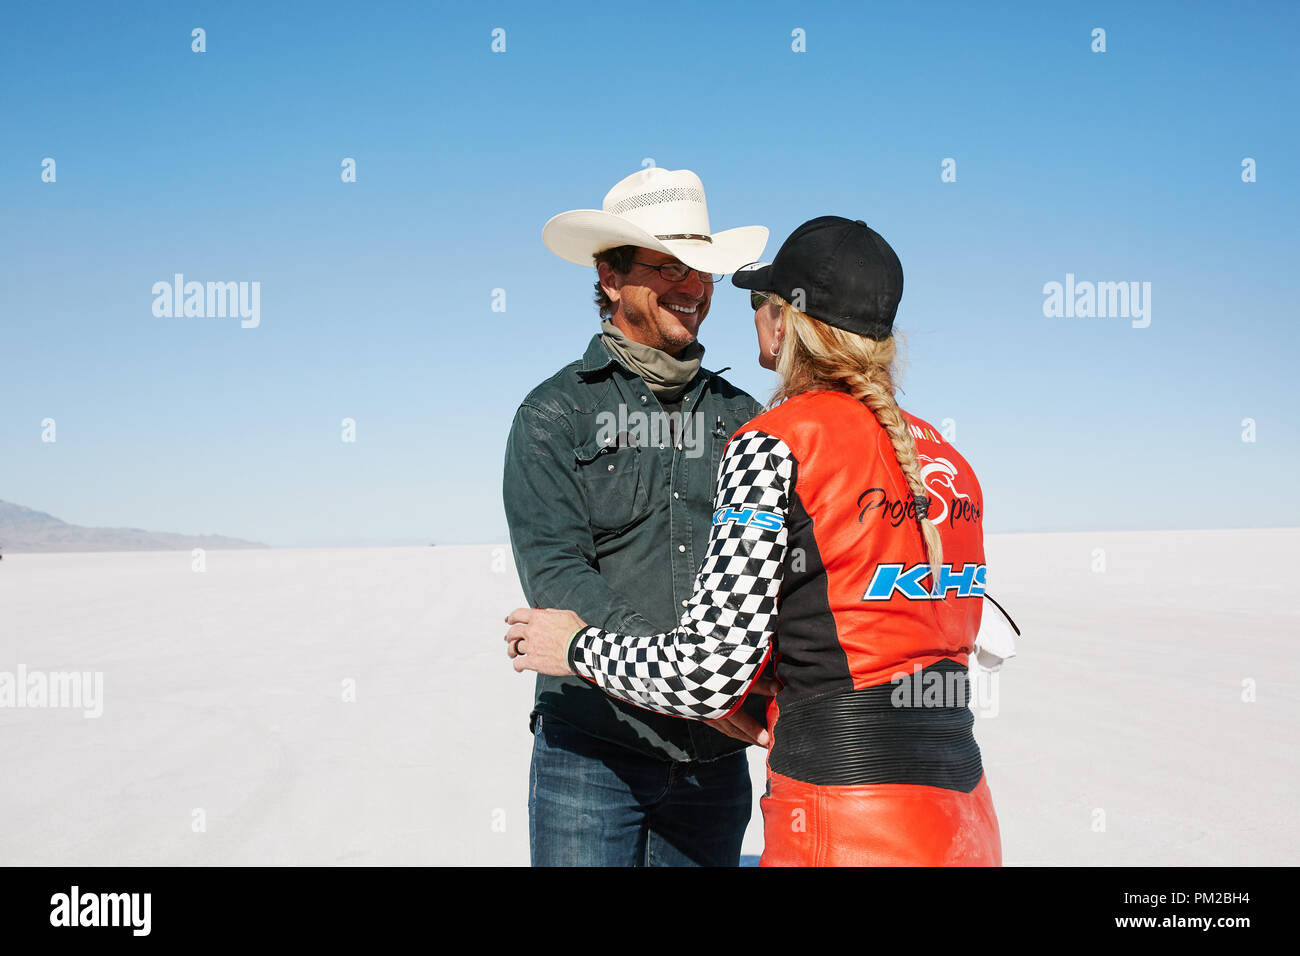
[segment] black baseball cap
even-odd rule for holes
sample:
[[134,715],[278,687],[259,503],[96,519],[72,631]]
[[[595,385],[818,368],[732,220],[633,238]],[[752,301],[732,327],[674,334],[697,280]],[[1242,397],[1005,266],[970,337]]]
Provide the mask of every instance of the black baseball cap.
[[833,216],[821,216],[799,226],[781,246],[772,262],[748,264],[734,274],[731,282],[739,288],[778,294],[808,316],[833,326],[878,340],[889,337],[903,289],[903,273],[898,257],[886,241],[863,221]]

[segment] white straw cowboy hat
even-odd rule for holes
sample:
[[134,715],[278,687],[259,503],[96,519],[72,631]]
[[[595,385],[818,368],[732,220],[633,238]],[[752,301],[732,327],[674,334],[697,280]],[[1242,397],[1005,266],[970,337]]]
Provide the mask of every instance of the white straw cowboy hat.
[[766,226],[743,226],[711,234],[703,185],[695,172],[652,167],[637,172],[620,181],[605,196],[601,210],[584,209],[564,212],[550,219],[543,228],[543,241],[550,250],[565,260],[590,267],[595,254],[624,244],[666,252],[697,271],[720,274],[731,273],[759,258],[769,236]]

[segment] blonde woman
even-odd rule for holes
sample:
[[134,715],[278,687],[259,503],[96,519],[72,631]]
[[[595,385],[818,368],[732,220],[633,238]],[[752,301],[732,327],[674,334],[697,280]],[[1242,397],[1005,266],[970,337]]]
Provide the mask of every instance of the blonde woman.
[[824,216],[798,227],[770,265],[756,264],[737,272],[732,283],[751,292],[762,363],[781,377],[771,407],[732,435],[720,467],[710,545],[678,628],[660,635],[618,635],[587,625],[570,611],[519,608],[508,617],[507,650],[517,670],[579,675],[618,698],[667,714],[713,720],[735,714],[770,657],[782,687],[768,708],[768,790],[763,800],[765,846],[761,865],[1001,865],[1000,834],[968,707],[967,665],[980,625],[985,579],[981,487],[967,461],[928,424],[895,403],[893,322],[902,290],[902,268],[892,248],[863,222]]

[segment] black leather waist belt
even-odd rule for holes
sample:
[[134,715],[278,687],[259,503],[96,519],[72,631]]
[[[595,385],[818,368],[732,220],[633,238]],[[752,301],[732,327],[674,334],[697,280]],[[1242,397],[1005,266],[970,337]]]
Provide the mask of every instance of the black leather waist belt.
[[969,707],[969,680],[965,666],[945,659],[903,680],[785,705],[778,696],[780,709],[769,759],[770,770],[793,779],[817,785],[907,784],[926,785],[968,793],[978,784],[983,772],[980,752],[972,731],[974,716]]

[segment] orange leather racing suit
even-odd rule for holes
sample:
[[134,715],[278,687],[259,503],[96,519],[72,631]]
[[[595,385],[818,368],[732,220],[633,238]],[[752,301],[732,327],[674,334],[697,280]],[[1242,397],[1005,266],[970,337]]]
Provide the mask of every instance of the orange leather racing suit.
[[796,396],[749,422],[733,435],[721,460],[710,544],[690,601],[674,631],[631,637],[588,626],[575,635],[568,652],[571,669],[614,696],[665,714],[712,720],[735,712],[770,659],[782,688],[768,706],[768,790],[762,801],[765,843],[761,865],[1001,865],[999,828],[973,732],[967,665],[979,628],[986,582],[980,484],[966,460],[926,422],[904,412],[944,551],[937,582],[926,558],[914,501],[886,432],[869,408],[844,392],[816,391]]

